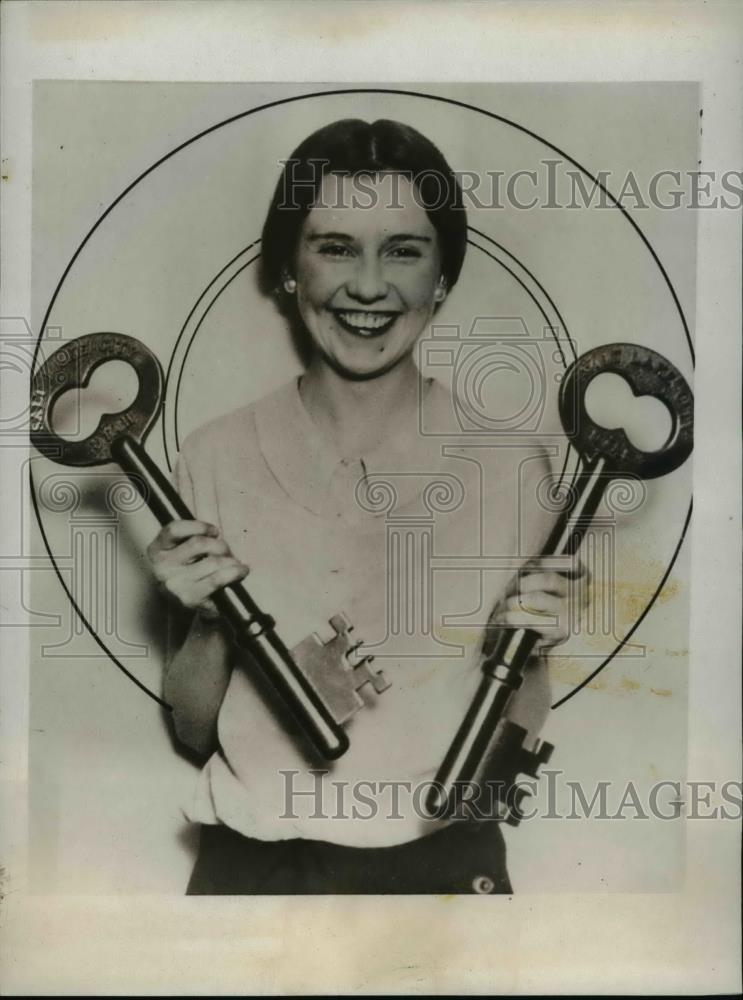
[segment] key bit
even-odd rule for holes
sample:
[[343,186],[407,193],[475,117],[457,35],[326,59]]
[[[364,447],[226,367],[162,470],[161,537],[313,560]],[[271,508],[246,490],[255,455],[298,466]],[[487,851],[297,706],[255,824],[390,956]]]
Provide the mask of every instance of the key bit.
[[358,693],[363,686],[370,683],[378,695],[391,687],[381,671],[374,671],[369,668],[374,657],[361,654],[362,643],[351,638],[353,626],[343,612],[333,616],[329,623],[336,634],[325,643],[317,633],[313,633],[292,649],[292,657],[319,696],[328,707],[336,722],[342,724],[364,706],[364,700]]

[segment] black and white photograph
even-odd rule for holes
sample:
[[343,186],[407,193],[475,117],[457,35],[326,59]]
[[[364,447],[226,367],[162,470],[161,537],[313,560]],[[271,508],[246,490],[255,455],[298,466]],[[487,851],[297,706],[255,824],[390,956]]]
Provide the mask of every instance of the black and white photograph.
[[[707,155],[704,130],[730,112],[694,71],[551,74],[548,56],[535,74],[446,72],[432,53],[414,78],[391,58],[377,74],[370,52],[386,38],[402,54],[425,13],[442,26],[467,8],[488,34],[514,5],[448,4],[128,3],[9,3],[3,26],[56,58],[27,73],[25,196],[13,206],[14,145],[3,142],[4,230],[24,233],[26,272],[14,262],[2,307],[4,496],[2,638],[23,670],[3,678],[7,720],[5,903],[21,907],[10,937],[13,993],[487,993],[724,992],[735,987],[740,818],[739,496],[740,432],[731,407],[739,388],[741,152],[739,121]],[[154,39],[184,18],[180,46],[195,46],[207,6],[218,16],[208,63],[233,26],[256,44],[255,66],[237,44],[225,72],[154,56],[136,20],[151,13]],[[77,954],[101,935],[87,974],[69,957],[32,972],[40,934]],[[314,71],[262,46],[278,34],[297,47],[329,55]],[[603,5],[628,30],[615,6],[702,18],[700,4]],[[741,36],[741,19],[719,2],[705,31]],[[60,69],[66,52],[91,51],[90,73]],[[549,45],[531,22],[545,7],[523,4],[520,30]],[[362,64],[352,73],[353,26],[361,32]],[[588,16],[586,4],[556,4],[568,19]],[[400,22],[375,25],[374,10]]]

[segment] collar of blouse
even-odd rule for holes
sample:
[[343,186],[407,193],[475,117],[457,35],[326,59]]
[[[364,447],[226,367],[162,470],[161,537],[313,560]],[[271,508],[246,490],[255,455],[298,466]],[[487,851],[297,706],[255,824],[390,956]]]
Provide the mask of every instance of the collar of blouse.
[[391,512],[392,508],[411,503],[425,492],[441,473],[451,436],[425,432],[424,424],[435,427],[451,426],[452,401],[446,389],[432,379],[421,383],[420,420],[400,429],[399,433],[371,452],[351,458],[342,456],[323,435],[304,407],[299,392],[299,379],[294,379],[258,403],[255,412],[256,428],[261,452],[273,474],[286,492],[300,505],[321,516],[337,510],[339,500],[344,502],[349,519],[361,521]]

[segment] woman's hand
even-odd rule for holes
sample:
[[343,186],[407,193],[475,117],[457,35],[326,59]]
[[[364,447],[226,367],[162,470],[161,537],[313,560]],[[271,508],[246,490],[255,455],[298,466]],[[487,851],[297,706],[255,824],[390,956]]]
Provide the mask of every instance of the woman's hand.
[[[543,652],[554,646],[567,640],[571,632],[571,620],[578,621],[588,603],[590,576],[584,563],[567,557],[566,570],[542,569],[541,560],[533,560],[517,574],[491,616],[489,625],[530,628],[541,636],[536,650]],[[554,556],[549,560],[554,567]]]
[[220,589],[243,579],[249,571],[248,567],[234,558],[216,526],[200,520],[175,520],[162,528],[147,550],[147,555],[156,578],[164,591],[178,600],[183,607],[197,611],[207,618],[218,618],[218,611],[210,596]]

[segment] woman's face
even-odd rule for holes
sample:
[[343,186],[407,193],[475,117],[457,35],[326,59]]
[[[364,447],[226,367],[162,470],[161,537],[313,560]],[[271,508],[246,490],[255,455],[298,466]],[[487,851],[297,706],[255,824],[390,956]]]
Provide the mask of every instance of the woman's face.
[[370,378],[385,373],[411,354],[416,341],[447,291],[440,280],[441,266],[437,234],[424,209],[416,201],[411,183],[401,175],[370,177],[325,176],[318,204],[308,213],[300,232],[295,262],[297,306],[317,352],[345,377],[357,379]]

